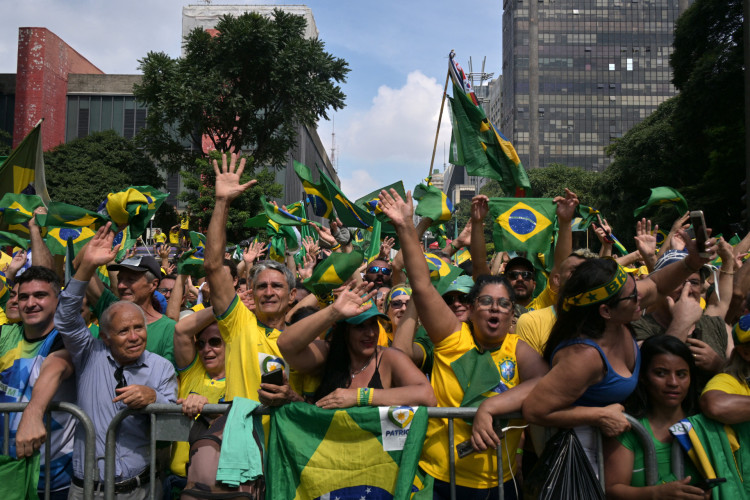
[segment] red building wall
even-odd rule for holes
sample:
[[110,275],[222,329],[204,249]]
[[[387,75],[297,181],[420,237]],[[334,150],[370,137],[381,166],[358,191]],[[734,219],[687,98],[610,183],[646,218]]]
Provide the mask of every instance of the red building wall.
[[65,142],[66,102],[68,75],[72,73],[79,74],[105,74],[47,28],[24,27],[19,29],[13,143],[13,147],[17,146],[41,118],[45,119],[42,131],[43,147],[45,151]]

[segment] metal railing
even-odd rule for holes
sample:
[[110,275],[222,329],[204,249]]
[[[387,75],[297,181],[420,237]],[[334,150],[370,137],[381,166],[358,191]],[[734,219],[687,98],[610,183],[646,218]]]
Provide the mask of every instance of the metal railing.
[[[115,456],[115,443],[119,424],[129,416],[147,414],[150,420],[150,499],[158,498],[157,488],[156,441],[187,441],[193,419],[183,415],[181,406],[174,404],[152,404],[141,410],[126,409],[115,415],[107,430],[105,447],[104,496],[107,500],[114,500]],[[46,414],[47,439],[45,443],[45,499],[49,499],[50,491],[49,457],[50,451],[50,411],[62,411],[70,413],[78,419],[78,425],[83,425],[86,439],[84,462],[84,498],[93,499],[95,481],[99,479],[95,448],[95,429],[91,420],[79,407],[69,403],[60,402],[51,404]],[[454,419],[473,419],[477,408],[442,408],[432,407],[428,409],[428,418],[448,418],[449,470],[451,499],[456,500],[456,461]],[[645,478],[647,485],[655,485],[658,480],[658,469],[654,445],[650,434],[635,418],[625,414],[644,451]],[[3,443],[3,452],[6,456],[9,451],[9,417],[11,412],[22,412],[28,403],[0,403],[0,413],[4,414]],[[672,450],[672,471],[678,479],[684,476],[683,453],[675,440]],[[504,494],[502,447],[498,445],[497,454],[498,497],[503,500]],[[209,404],[204,406],[202,414],[223,414],[231,408],[230,404]],[[604,484],[602,448],[598,446],[600,481]],[[501,416],[510,419],[522,418],[519,413]],[[262,407],[255,411],[261,414],[269,414],[268,408]]]
[[[93,499],[93,494],[95,478],[99,478],[95,455],[95,428],[91,420],[82,409],[72,403],[62,402],[52,402],[45,413],[45,424],[46,432],[44,466],[45,478],[44,499],[49,500],[50,496],[50,483],[51,479],[50,470],[50,443],[51,435],[50,412],[55,411],[70,413],[78,420],[77,425],[82,425],[84,429],[85,440],[84,447],[84,498]],[[0,411],[3,415],[3,455],[9,455],[10,443],[10,413],[23,412],[28,403],[0,403]]]

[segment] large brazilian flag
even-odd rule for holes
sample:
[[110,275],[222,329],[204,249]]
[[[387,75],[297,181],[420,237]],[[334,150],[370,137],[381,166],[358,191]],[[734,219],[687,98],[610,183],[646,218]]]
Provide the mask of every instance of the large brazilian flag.
[[423,407],[357,407],[339,410],[324,410],[305,403],[291,403],[272,412],[268,453],[267,482],[267,496],[270,500],[355,499],[409,499],[427,427],[427,409]]
[[545,253],[549,250],[554,229],[556,207],[551,198],[491,198],[489,202],[490,214],[494,222],[493,227],[493,238],[496,250],[511,251],[525,251],[532,255],[539,253]]

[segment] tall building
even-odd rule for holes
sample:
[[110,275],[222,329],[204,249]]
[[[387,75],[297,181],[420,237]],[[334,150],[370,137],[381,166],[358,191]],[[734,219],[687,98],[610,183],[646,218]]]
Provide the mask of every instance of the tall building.
[[503,96],[501,130],[513,143],[525,167],[533,168],[556,163],[598,171],[605,169],[610,161],[604,151],[613,139],[620,137],[655,110],[658,105],[675,94],[669,62],[675,21],[690,0],[503,0]]

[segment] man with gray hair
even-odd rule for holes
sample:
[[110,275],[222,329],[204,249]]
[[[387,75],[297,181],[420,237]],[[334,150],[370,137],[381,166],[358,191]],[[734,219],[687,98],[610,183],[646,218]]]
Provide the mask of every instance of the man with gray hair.
[[[81,261],[75,275],[61,294],[55,316],[56,325],[75,368],[78,395],[77,404],[93,421],[96,431],[96,457],[104,457],[107,427],[116,414],[125,408],[138,409],[153,403],[176,403],[177,383],[174,368],[167,360],[146,350],[147,338],[147,313],[133,301],[122,300],[113,303],[101,315],[100,339],[92,337],[80,313],[87,285],[98,267],[112,260],[119,247],[112,248],[113,235],[109,223],[99,230],[88,246],[85,259]],[[149,420],[146,414],[126,418],[119,428],[115,445],[115,494],[119,500],[133,500],[145,498],[148,494],[149,470]],[[73,478],[69,499],[83,498],[84,458],[84,430],[79,426],[76,431],[73,455]],[[94,491],[103,491],[105,478],[101,466]]]

